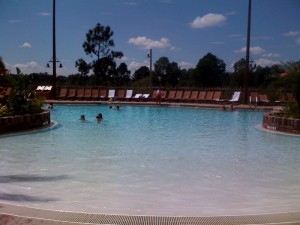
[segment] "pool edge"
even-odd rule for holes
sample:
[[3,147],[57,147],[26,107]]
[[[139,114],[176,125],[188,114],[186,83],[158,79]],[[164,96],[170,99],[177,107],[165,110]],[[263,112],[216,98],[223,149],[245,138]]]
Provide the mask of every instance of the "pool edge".
[[0,202],[0,224],[12,225],[13,224],[26,224],[31,225],[35,224],[52,225],[63,225],[86,224],[165,224],[187,224],[191,225],[202,224],[228,224],[232,225],[237,224],[300,224],[300,212],[286,212],[265,214],[247,215],[239,215],[233,216],[229,215],[217,216],[182,217],[170,216],[154,216],[132,215],[120,215],[102,214],[66,211],[59,211],[40,209]]

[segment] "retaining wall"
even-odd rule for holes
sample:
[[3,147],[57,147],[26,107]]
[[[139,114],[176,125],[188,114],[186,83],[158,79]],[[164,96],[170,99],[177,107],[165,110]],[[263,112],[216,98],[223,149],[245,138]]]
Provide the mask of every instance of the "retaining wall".
[[14,116],[0,117],[0,134],[1,134],[18,131],[27,130],[45,126],[50,124],[51,119],[50,118],[50,111],[45,110],[44,112],[32,114],[18,115]]
[[263,121],[262,125],[265,129],[269,129],[270,130],[284,132],[296,134],[300,134],[300,119],[295,119],[287,118],[276,116],[276,114],[269,113],[265,113],[263,117]]

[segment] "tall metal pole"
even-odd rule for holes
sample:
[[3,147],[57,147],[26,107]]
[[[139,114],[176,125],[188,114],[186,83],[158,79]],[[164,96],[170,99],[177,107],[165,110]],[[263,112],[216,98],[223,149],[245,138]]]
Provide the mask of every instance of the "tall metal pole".
[[55,99],[56,95],[56,60],[57,62],[56,57],[56,35],[55,18],[55,0],[53,0],[53,56],[52,60],[53,66],[53,75],[52,79],[53,87],[52,86],[53,99]]
[[152,50],[151,48],[149,53],[150,61],[150,80],[149,87],[152,88]]
[[249,67],[250,49],[250,40],[251,22],[251,0],[248,0],[248,16],[247,33],[247,38],[246,55],[246,63],[245,70],[244,83],[243,100],[243,104],[248,104],[248,90],[249,72]]

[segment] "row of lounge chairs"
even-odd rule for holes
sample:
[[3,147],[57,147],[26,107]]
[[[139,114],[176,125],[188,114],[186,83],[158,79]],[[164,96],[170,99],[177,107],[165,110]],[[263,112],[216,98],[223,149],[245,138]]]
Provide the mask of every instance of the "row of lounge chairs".
[[[80,87],[76,88],[74,87],[66,88],[64,87],[60,89],[59,99],[80,100],[107,100],[111,99],[116,100],[148,101],[155,100],[156,94],[154,90],[152,94],[146,93],[138,93],[134,94],[132,89],[125,90],[123,89],[118,90],[112,89],[106,90],[108,89],[88,88]],[[205,102],[209,103],[226,101],[233,102],[238,102],[240,98],[241,93],[242,92],[238,91],[234,93],[231,99],[221,99],[222,91],[209,91],[187,90],[171,90],[168,92],[162,89],[161,94],[161,101],[184,102]]]
[[[156,89],[151,93],[136,93],[131,89],[121,89],[117,90],[113,89],[100,88],[69,87],[71,88],[63,87],[60,90],[59,99],[80,100],[107,100],[111,99],[115,100],[142,101],[154,101],[156,96]],[[161,100],[169,102],[183,102],[206,103],[220,103],[224,102],[235,103],[239,102],[241,98],[241,91],[236,91],[230,96],[228,98],[224,97],[224,93],[220,90],[213,91],[211,90],[172,90],[161,90]],[[260,93],[257,91],[253,91],[249,93],[249,103],[258,105],[261,104],[269,104],[270,102],[267,95]],[[280,97],[275,103],[283,103],[292,100],[292,93],[288,93]]]

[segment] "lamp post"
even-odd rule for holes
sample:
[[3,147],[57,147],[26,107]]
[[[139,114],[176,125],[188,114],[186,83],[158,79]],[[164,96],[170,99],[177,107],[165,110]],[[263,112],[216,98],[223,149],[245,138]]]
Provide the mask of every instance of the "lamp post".
[[250,49],[250,39],[251,21],[251,0],[248,0],[248,15],[247,32],[247,38],[246,55],[246,65],[245,70],[244,83],[243,100],[243,104],[247,104],[248,102],[248,89],[249,71],[249,67]]
[[53,73],[52,80],[52,96],[54,100],[56,96],[56,63],[58,62],[60,63],[59,68],[61,68],[63,67],[59,60],[57,60],[56,55],[56,28],[55,15],[55,11],[56,5],[55,7],[56,0],[53,0],[53,27],[52,25],[53,32],[52,41],[53,39],[52,51],[53,49],[52,58],[52,59],[48,62],[46,67],[50,68],[50,66],[49,62],[51,62],[52,64]]
[[53,85],[53,97],[55,100],[56,94],[56,33],[55,16],[55,5],[56,1],[54,0],[53,1],[53,55],[52,59],[53,73],[52,81]]
[[150,49],[149,53],[147,55],[150,60],[150,80],[149,84],[150,90],[152,87],[152,49]]

